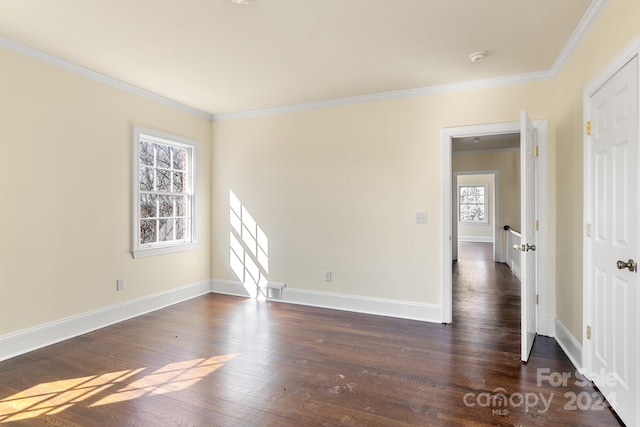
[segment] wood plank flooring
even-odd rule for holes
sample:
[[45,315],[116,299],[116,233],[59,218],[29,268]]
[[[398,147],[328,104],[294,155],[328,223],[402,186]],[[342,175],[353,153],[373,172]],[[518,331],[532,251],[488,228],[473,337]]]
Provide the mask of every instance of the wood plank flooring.
[[[589,385],[576,384],[574,368],[552,338],[538,337],[529,364],[519,362],[519,285],[504,264],[461,258],[454,266],[454,324],[442,325],[270,302],[260,302],[222,295],[207,295],[42,349],[0,363],[0,424],[34,426],[434,426],[620,426],[610,409],[597,409],[597,392]],[[572,374],[566,384],[553,387],[549,380],[538,381],[538,369],[547,369],[550,375]],[[572,396],[582,397],[581,408],[572,409]],[[507,404],[499,406],[501,392]]]

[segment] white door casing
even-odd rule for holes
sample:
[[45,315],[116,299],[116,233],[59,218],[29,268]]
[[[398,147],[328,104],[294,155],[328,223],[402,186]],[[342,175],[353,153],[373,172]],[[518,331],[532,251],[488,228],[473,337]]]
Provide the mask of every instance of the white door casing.
[[587,375],[598,387],[620,417],[628,425],[640,425],[640,413],[638,409],[640,372],[638,330],[640,318],[637,313],[640,302],[638,287],[640,283],[637,267],[631,270],[616,262],[639,261],[638,243],[639,239],[638,214],[640,207],[638,193],[640,186],[638,170],[640,163],[638,145],[639,126],[638,59],[637,53],[627,62],[609,70],[585,91],[585,117],[591,124],[591,135],[585,135],[585,251],[584,334],[583,341],[585,349],[583,363]]
[[[520,121],[494,124],[462,126],[442,129],[441,133],[442,197],[441,203],[442,211],[442,266],[441,315],[442,323],[452,323],[452,317],[452,174],[452,139],[473,136],[494,135],[520,132]],[[539,226],[537,238],[537,251],[538,255],[537,274],[539,285],[538,291],[539,301],[537,308],[540,320],[538,324],[538,334],[549,336],[554,336],[554,316],[551,310],[549,293],[554,290],[549,288],[550,284],[549,231],[548,206],[548,122],[544,120],[533,120],[537,135],[537,144],[539,148],[539,154],[537,162],[538,170],[538,198],[537,202]]]
[[536,313],[537,275],[537,233],[535,225],[537,216],[536,201],[537,182],[536,171],[536,131],[532,122],[525,111],[521,111],[521,145],[520,149],[521,159],[521,261],[520,265],[521,287],[521,361],[527,362],[536,336],[537,328]]

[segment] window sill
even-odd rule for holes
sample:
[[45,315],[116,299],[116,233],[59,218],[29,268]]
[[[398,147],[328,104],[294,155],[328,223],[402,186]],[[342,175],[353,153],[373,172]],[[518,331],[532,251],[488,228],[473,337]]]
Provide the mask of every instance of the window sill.
[[162,255],[182,252],[195,250],[199,247],[198,243],[191,243],[187,244],[182,244],[178,245],[136,249],[132,251],[133,257],[135,259]]

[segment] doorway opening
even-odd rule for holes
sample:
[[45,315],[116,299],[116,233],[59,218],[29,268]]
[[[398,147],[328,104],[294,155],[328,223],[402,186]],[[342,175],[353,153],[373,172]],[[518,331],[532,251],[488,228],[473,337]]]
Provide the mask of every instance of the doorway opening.
[[[453,196],[457,190],[457,182],[453,180],[454,141],[464,140],[470,144],[477,144],[474,140],[491,137],[499,138],[503,135],[517,135],[521,133],[522,123],[527,122],[527,138],[522,141],[530,141],[529,132],[535,132],[539,154],[536,160],[537,170],[535,177],[535,194],[537,210],[536,215],[536,224],[540,226],[536,231],[536,245],[527,246],[535,251],[537,246],[537,261],[531,264],[536,271],[538,287],[536,295],[530,296],[528,287],[525,300],[525,292],[521,292],[523,305],[534,300],[538,302],[535,311],[524,311],[530,320],[532,312],[535,318],[533,328],[539,334],[553,336],[553,320],[549,313],[549,258],[548,183],[547,149],[548,141],[548,125],[546,120],[529,121],[523,111],[521,122],[517,122],[447,128],[442,129],[442,159],[443,171],[442,180],[443,184],[442,193],[443,222],[442,249],[443,256],[442,273],[442,323],[451,323],[453,319],[452,276],[453,249],[457,244],[457,223],[454,219]],[[500,223],[496,226],[495,241],[496,251],[495,261],[505,262],[506,246],[504,224],[516,228],[519,224],[517,212],[510,218],[506,218],[502,209],[498,208]],[[519,177],[502,186],[513,185],[520,187],[522,183]],[[498,167],[500,182],[506,182]],[[456,157],[464,158],[470,154],[455,154]],[[517,203],[525,196],[515,198]],[[479,169],[462,167],[462,170]],[[505,194],[504,188],[500,188],[500,193]],[[523,352],[523,361],[528,358]],[[532,342],[529,336],[526,342]],[[483,166],[484,171],[490,166]],[[532,322],[525,322],[529,327]],[[527,149],[527,160],[530,154]]]
[[[500,254],[501,249],[498,245],[499,232],[498,228],[501,222],[499,205],[500,201],[500,175],[499,170],[484,170],[478,169],[489,163],[482,164],[477,163],[478,157],[474,155],[465,155],[461,162],[459,156],[455,155],[453,165],[454,170],[452,180],[453,184],[452,203],[452,260],[457,260],[459,256],[458,248],[465,243],[489,243],[484,247],[490,246],[492,261],[500,261],[502,258]],[[474,153],[491,160],[500,160],[501,155],[496,153],[497,159],[493,159],[493,154],[486,155],[481,151],[475,151]],[[500,167],[500,162],[494,161],[494,165]],[[461,171],[459,166],[471,169]]]
[[452,142],[452,210],[453,310],[453,322],[460,326],[475,327],[494,329],[518,347],[520,340],[520,282],[505,268],[506,250],[503,219],[512,227],[519,227],[520,219],[520,133],[508,133],[495,135],[454,138]]

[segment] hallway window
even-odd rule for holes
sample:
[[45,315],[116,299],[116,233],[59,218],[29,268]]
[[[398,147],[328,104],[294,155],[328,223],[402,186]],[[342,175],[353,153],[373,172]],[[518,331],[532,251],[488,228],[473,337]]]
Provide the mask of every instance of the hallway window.
[[487,209],[487,185],[462,185],[458,187],[458,204],[459,222],[470,223],[488,224]]

